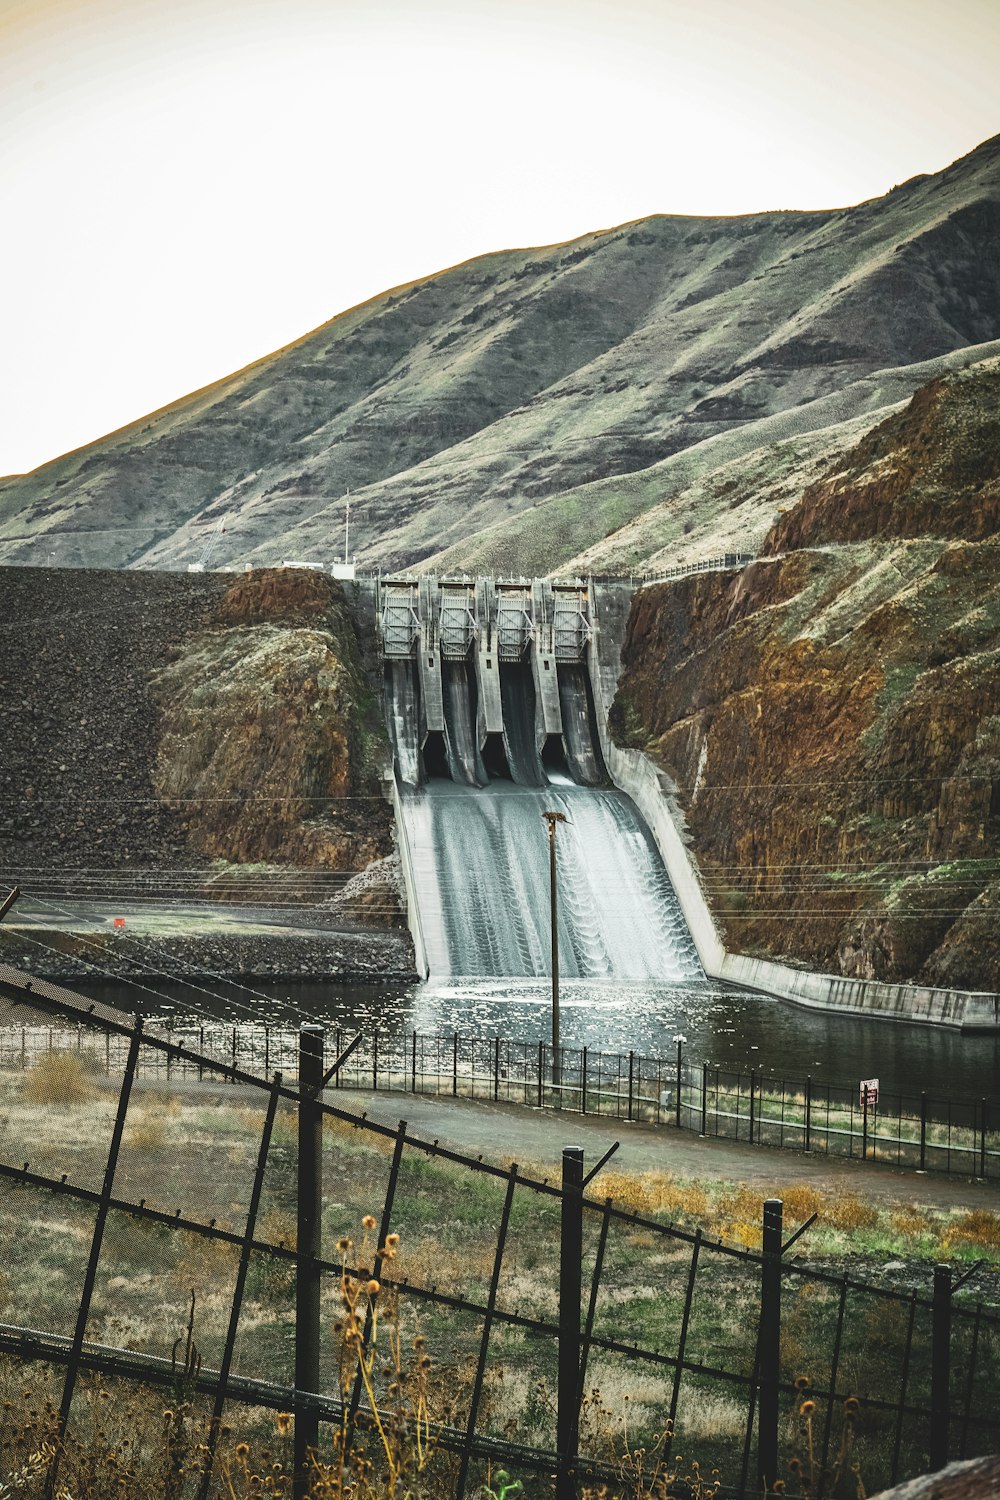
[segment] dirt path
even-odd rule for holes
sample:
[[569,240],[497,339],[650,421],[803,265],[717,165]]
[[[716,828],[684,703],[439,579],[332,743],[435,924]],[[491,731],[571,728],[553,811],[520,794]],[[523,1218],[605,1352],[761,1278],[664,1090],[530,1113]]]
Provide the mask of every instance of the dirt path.
[[1000,1183],[897,1169],[893,1167],[695,1136],[692,1132],[572,1115],[561,1118],[549,1111],[487,1102],[347,1090],[326,1095],[331,1103],[393,1126],[405,1118],[414,1134],[490,1160],[513,1159],[557,1168],[563,1145],[583,1145],[586,1164],[593,1165],[615,1140],[622,1142],[614,1162],[621,1171],[667,1171],[681,1178],[720,1179],[754,1185],[765,1196],[802,1183],[826,1192],[848,1191],[883,1203],[903,1202],[942,1208],[984,1208],[1000,1213]]

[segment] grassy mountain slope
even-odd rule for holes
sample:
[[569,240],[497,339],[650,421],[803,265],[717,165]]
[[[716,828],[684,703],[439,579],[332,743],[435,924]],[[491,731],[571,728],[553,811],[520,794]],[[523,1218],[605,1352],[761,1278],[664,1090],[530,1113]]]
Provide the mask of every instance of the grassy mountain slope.
[[198,559],[222,517],[227,519],[211,562],[273,561],[282,555],[326,560],[339,546],[344,490],[353,492],[360,559],[387,567],[434,559],[436,564],[549,570],[573,559],[672,493],[664,463],[757,424],[786,419],[790,429],[736,444],[739,452],[878,409],[872,373],[892,370],[890,402],[905,398],[921,380],[906,368],[1000,337],[1000,136],[939,174],[915,179],[877,200],[846,210],[709,219],[659,216],[556,247],[487,256],[372,300],[244,371],[29,475],[0,482],[0,561],[173,568]]

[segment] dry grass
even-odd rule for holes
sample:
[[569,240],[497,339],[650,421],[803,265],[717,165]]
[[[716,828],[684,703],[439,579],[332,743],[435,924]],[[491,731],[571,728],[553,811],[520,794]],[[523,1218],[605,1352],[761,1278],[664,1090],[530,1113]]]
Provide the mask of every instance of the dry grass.
[[39,1056],[28,1071],[24,1083],[22,1096],[28,1103],[62,1108],[87,1103],[100,1097],[100,1092],[94,1080],[93,1069],[84,1055],[67,1049],[55,1049]]
[[668,1174],[658,1173],[631,1174],[619,1172],[604,1172],[600,1179],[601,1195],[612,1197],[616,1207],[645,1217],[657,1216],[680,1217],[701,1221],[707,1219],[711,1211],[710,1198],[704,1187],[698,1183],[680,1182]]
[[130,1110],[123,1140],[123,1148],[144,1152],[159,1152],[165,1150],[168,1139],[168,1123],[161,1112],[148,1108]]
[[945,1255],[960,1246],[995,1253],[1000,1252],[1000,1216],[985,1210],[973,1210],[965,1213],[947,1225],[940,1239],[940,1251]]

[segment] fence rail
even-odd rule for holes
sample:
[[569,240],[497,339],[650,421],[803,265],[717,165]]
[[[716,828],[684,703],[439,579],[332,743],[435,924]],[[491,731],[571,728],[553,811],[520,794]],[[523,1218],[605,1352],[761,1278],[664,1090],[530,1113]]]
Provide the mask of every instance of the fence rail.
[[[847,1396],[858,1398],[869,1488],[944,1465],[949,1457],[994,1451],[999,1441],[1000,1311],[962,1300],[950,1267],[935,1268],[933,1294],[841,1276],[790,1258],[780,1201],[764,1204],[764,1252],[720,1241],[600,1197],[589,1185],[580,1149],[565,1149],[561,1181],[541,1180],[377,1121],[347,1108],[349,1087],[432,1088],[551,1104],[551,1054],[498,1039],[408,1037],[359,1043],[323,1029],[201,1028],[157,1033],[132,1016],[0,966],[0,1080],[6,1096],[0,1124],[0,1229],[10,1290],[0,1354],[61,1370],[60,1424],[66,1432],[84,1421],[79,1373],[91,1370],[145,1387],[172,1379],[170,1285],[193,1285],[207,1308],[205,1373],[194,1381],[212,1408],[201,1500],[209,1500],[217,1429],[227,1403],[294,1412],[297,1495],[305,1494],[303,1459],[346,1408],[364,1415],[365,1402],[343,1377],[342,1351],[321,1344],[321,1324],[345,1266],[324,1244],[381,1191],[374,1273],[417,1318],[431,1319],[451,1357],[469,1360],[470,1383],[441,1431],[442,1447],[457,1459],[456,1500],[472,1492],[487,1457],[554,1479],[556,1500],[571,1500],[585,1475],[603,1472],[591,1435],[581,1428],[581,1395],[604,1379],[657,1381],[649,1423],[667,1421],[689,1448],[699,1409],[711,1395],[731,1422],[722,1435],[729,1491],[740,1496],[773,1487],[788,1457],[799,1360],[807,1354],[822,1469],[827,1469]],[[618,1118],[694,1113],[704,1096],[704,1075],[688,1065],[565,1050],[562,1106],[606,1106]],[[514,1444],[487,1397],[492,1366],[513,1360],[526,1379],[551,1383],[554,1409],[531,1442]],[[68,1043],[93,1074],[105,1074],[75,1129],[32,1101],[49,1050],[63,1062]],[[436,1236],[442,1220],[470,1211],[489,1237],[477,1272],[464,1230],[460,1254],[450,1256]],[[392,1230],[414,1245],[418,1257],[403,1276],[384,1251]],[[161,1137],[163,1122],[188,1113],[186,1154]],[[52,1026],[12,1024],[25,1005],[50,1014]],[[754,1105],[728,1112],[760,1123],[762,1091],[754,1089]],[[144,1076],[159,1081],[155,1094],[132,1086]],[[432,1230],[421,1262],[421,1225]],[[736,1313],[720,1328],[720,1307]]]
[[[553,1084],[553,1054],[549,1044],[490,1037],[412,1033],[384,1036],[368,1034],[337,1076],[336,1088],[476,1098],[682,1128],[710,1137],[1000,1181],[1000,1107],[986,1098],[958,1101],[927,1094],[882,1090],[876,1107],[862,1099],[858,1087],[813,1079],[783,1080],[755,1071],[692,1061],[681,1052],[672,1059],[586,1048],[560,1048],[559,1083]],[[208,1023],[154,1030],[169,1046],[143,1054],[139,1074],[181,1079],[204,1078],[206,1068],[174,1050],[186,1048],[226,1059],[231,1069],[267,1077],[275,1070],[296,1071],[299,1033],[292,1026]],[[38,1056],[70,1046],[107,1074],[121,1072],[127,1053],[127,1039],[55,1023],[0,1029],[0,1069],[27,1070]],[[348,1034],[344,1028],[329,1027],[326,1040],[337,1056]]]

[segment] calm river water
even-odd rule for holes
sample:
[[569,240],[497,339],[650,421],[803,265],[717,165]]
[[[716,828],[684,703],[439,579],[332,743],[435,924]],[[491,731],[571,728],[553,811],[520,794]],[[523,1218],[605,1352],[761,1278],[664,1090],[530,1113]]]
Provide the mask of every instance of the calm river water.
[[[561,986],[561,1028],[563,1044],[673,1058],[678,1033],[687,1038],[686,1055],[693,1061],[754,1068],[772,1076],[846,1084],[877,1075],[883,1088],[965,1099],[1000,1096],[1000,1036],[963,1036],[951,1029],[810,1012],[778,1000],[697,982],[674,985],[626,984],[572,979]],[[390,1036],[409,1031],[473,1034],[535,1041],[550,1038],[551,1008],[549,981],[476,978],[392,989],[316,982],[260,982],[249,990],[204,978],[202,990],[154,980],[163,999],[145,994],[150,1013],[177,1019],[207,1012],[236,1021],[253,1019],[279,1025],[312,1018]],[[132,1010],[140,993],[132,986],[106,984],[79,987],[94,997]]]

